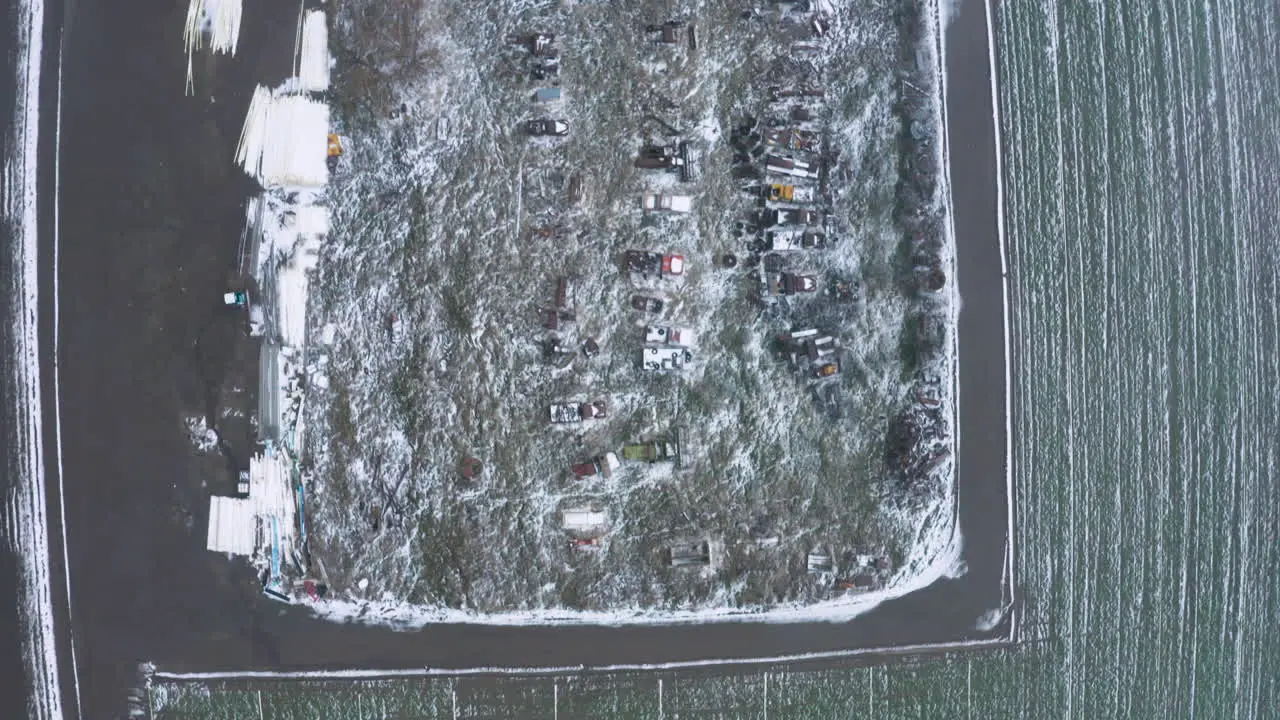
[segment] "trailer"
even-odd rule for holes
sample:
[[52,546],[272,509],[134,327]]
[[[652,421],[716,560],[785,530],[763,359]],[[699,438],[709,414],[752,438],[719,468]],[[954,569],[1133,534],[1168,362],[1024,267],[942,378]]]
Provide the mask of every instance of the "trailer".
[[587,508],[573,508],[561,510],[562,527],[566,530],[572,532],[579,532],[602,529],[607,524],[607,514],[603,511],[598,511]]
[[646,192],[641,195],[641,208],[647,211],[665,211],[686,213],[692,210],[692,198],[688,196],[673,195],[660,193]]

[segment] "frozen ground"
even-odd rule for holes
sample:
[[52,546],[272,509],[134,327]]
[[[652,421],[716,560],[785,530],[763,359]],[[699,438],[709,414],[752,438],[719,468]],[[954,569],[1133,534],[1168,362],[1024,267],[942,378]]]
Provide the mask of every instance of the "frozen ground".
[[[347,150],[328,190],[333,229],[313,283],[308,322],[312,373],[306,406],[310,544],[339,597],[480,611],[762,608],[832,599],[855,553],[886,554],[900,571],[888,582],[907,585],[949,536],[951,489],[949,466],[912,494],[901,492],[886,468],[886,427],[910,405],[916,354],[905,334],[923,305],[901,281],[903,229],[894,218],[900,171],[900,22],[893,4],[854,0],[833,7],[833,25],[818,54],[793,54],[791,42],[812,40],[804,18],[741,17],[745,6],[689,3],[478,3],[443,2],[345,5],[333,22],[335,114]],[[828,86],[821,117],[837,158],[830,172],[836,248],[803,253],[794,266],[819,276],[857,279],[865,300],[853,306],[815,297],[762,313],[748,270],[715,267],[718,255],[747,253],[734,228],[755,208],[733,171],[729,132],[745,118],[784,115],[791,106],[768,101],[767,88],[811,82]],[[834,333],[845,348],[839,417],[827,412],[769,344],[780,332],[812,324]],[[697,328],[699,341],[692,367],[679,375],[649,376],[637,367],[645,320],[627,305],[636,290],[657,292],[668,300],[663,322]],[[627,464],[609,480],[574,481],[568,465],[676,429],[681,434],[683,466]],[[594,336],[603,349],[596,358],[545,363],[541,317],[562,274],[574,277],[577,323],[561,334],[571,345]],[[556,33],[564,99],[541,113],[533,107],[527,52],[506,42],[510,35],[535,31]],[[663,123],[677,128],[698,159],[694,183],[631,167],[643,138],[664,142]],[[681,252],[690,263],[684,279],[636,286],[621,269],[621,254],[628,248]],[[557,511],[585,505],[608,512],[608,532],[596,550],[573,549]],[[609,418],[566,430],[547,426],[548,402],[607,398]],[[672,542],[707,539],[720,551],[712,569],[666,568],[660,551]],[[694,195],[695,212],[681,217],[643,217],[637,200],[646,188]],[[679,17],[696,23],[699,48],[654,46],[643,27]],[[529,139],[517,125],[538,115],[568,120],[567,139]],[[832,554],[837,573],[813,576],[805,571],[810,550]],[[565,188],[574,173],[583,176],[584,200],[571,207]],[[480,478],[463,480],[458,464],[469,456],[485,463]],[[950,397],[951,371],[944,358],[942,395]],[[931,311],[948,317],[945,293]]]

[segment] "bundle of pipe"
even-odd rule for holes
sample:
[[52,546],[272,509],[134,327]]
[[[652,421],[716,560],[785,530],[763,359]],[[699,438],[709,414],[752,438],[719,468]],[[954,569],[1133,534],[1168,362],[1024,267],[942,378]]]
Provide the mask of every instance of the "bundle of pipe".
[[242,0],[203,0],[206,5],[205,11],[209,18],[210,28],[210,47],[213,52],[234,55],[237,49],[242,13]]
[[298,65],[298,74],[300,89],[305,92],[318,92],[327,90],[329,86],[329,54],[327,44],[327,30],[324,11],[314,10],[306,14],[303,26]]
[[185,91],[189,96],[193,91],[193,77],[192,58],[195,52],[201,48],[202,34],[201,27],[204,17],[204,0],[191,0],[189,6],[183,34],[184,44],[188,59]]
[[262,160],[268,132],[269,118],[273,101],[270,91],[265,87],[260,85],[256,88],[250,103],[236,152],[236,162],[242,166],[246,173],[255,178],[261,178]]
[[291,185],[310,187],[321,187],[329,181],[326,154],[329,119],[329,107],[304,96],[286,95],[272,99],[267,117],[266,140],[261,152],[260,179],[265,186]]
[[237,49],[242,13],[242,0],[190,0],[184,30],[184,45],[188,56],[186,86],[187,95],[193,92],[193,73],[192,58],[195,52],[201,49],[205,31],[210,34],[210,47],[213,52],[234,55]]

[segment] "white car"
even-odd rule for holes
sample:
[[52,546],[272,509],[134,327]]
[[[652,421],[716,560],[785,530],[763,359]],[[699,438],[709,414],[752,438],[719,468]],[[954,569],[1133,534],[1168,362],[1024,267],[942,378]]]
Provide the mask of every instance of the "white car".
[[696,333],[687,327],[660,326],[648,326],[646,330],[645,345],[662,345],[689,348],[693,347],[696,341]]
[[672,195],[647,192],[642,195],[642,208],[647,211],[655,211],[690,212],[692,207],[692,198],[688,196]]

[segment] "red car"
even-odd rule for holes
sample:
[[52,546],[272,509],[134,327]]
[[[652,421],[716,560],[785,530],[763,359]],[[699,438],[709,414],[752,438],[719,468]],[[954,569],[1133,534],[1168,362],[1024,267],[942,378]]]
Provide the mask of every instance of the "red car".
[[576,479],[584,479],[597,476],[610,477],[613,471],[619,467],[620,463],[615,453],[608,452],[591,460],[573,465],[571,469]]

